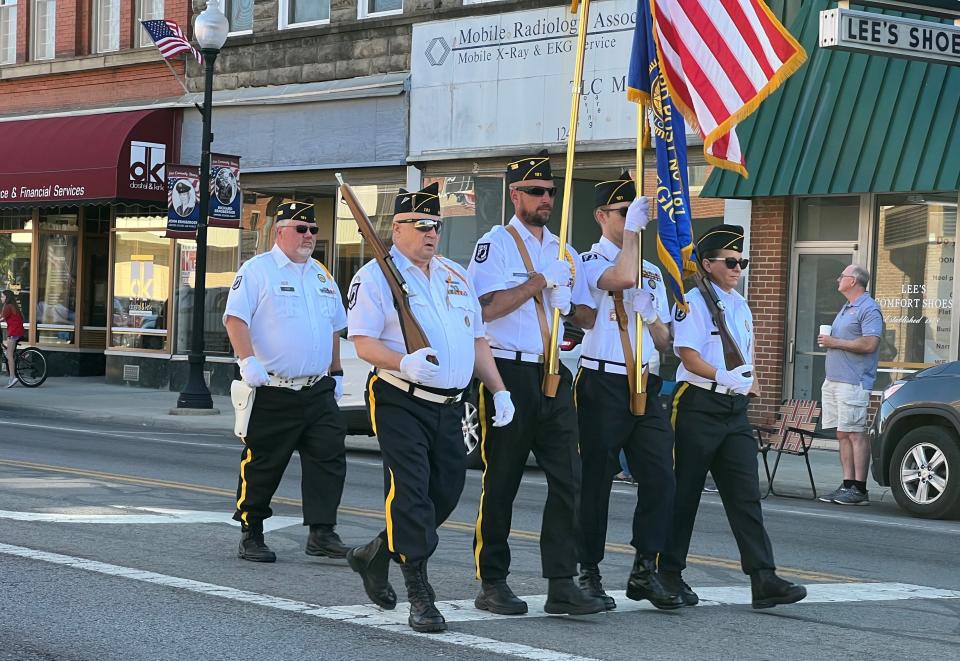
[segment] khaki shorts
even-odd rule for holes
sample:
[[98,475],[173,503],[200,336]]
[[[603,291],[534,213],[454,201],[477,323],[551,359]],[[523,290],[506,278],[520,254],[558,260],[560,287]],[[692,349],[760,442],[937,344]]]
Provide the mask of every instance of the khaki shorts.
[[867,411],[869,406],[870,392],[857,385],[833,381],[825,380],[822,386],[822,428],[827,429],[835,428],[840,432],[866,432]]

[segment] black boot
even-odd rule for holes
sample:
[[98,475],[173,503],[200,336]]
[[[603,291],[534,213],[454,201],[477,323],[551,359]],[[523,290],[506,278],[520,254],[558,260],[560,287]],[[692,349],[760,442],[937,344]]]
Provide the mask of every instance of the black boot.
[[382,538],[378,536],[365,546],[353,548],[347,552],[346,557],[349,565],[353,570],[361,575],[365,592],[374,603],[384,609],[391,610],[395,608],[398,597],[389,581],[389,571],[390,555]]
[[242,538],[238,548],[238,557],[249,561],[271,563],[276,562],[276,554],[265,544],[262,525],[253,525],[242,530]]
[[603,612],[606,610],[604,601],[600,598],[589,595],[578,587],[571,578],[550,578],[548,584],[548,594],[544,607],[544,611],[550,614],[585,615]]
[[693,606],[699,604],[699,597],[682,578],[681,572],[671,572],[660,570],[659,573],[660,580],[664,587],[670,592],[679,594],[685,606]]
[[635,558],[628,581],[626,593],[627,598],[638,601],[645,599],[649,600],[656,608],[666,610],[679,608],[684,606],[684,601],[677,593],[669,590],[663,583],[656,570],[656,558],[642,556],[638,553]]
[[579,586],[582,591],[590,596],[602,599],[607,611],[616,609],[616,602],[612,597],[605,593],[602,584],[602,578],[597,564],[591,564],[581,563],[579,582]]
[[401,565],[410,605],[409,626],[415,631],[428,633],[445,631],[447,627],[445,620],[434,604],[433,590],[427,579],[425,561],[408,562]]
[[757,609],[769,608],[779,605],[795,603],[803,599],[808,595],[805,587],[791,583],[777,576],[774,570],[756,570],[751,576],[752,608]]
[[482,581],[481,591],[475,599],[475,608],[503,615],[516,615],[528,613],[527,603],[516,596],[507,584],[505,579],[500,580]]
[[334,530],[332,525],[320,524],[311,524],[310,530],[305,549],[307,555],[340,559],[345,558],[348,549],[342,542],[339,536]]

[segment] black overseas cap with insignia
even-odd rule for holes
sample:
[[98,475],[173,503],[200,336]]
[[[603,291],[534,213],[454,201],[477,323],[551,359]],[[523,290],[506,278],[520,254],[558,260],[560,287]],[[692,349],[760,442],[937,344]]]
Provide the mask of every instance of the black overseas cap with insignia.
[[636,187],[627,170],[623,170],[617,179],[613,180],[598,182],[595,186],[595,207],[607,206],[622,202],[632,202],[636,197]]
[[723,250],[730,250],[738,252],[743,252],[744,232],[743,227],[734,225],[721,224],[710,229],[697,241],[697,249],[698,255],[702,256],[714,251]]
[[421,190],[413,192],[409,192],[403,188],[400,188],[395,200],[394,216],[392,220],[402,220],[428,218],[439,220],[441,218],[439,192],[439,182],[434,182]]
[[525,157],[508,164],[506,172],[506,179],[508,185],[529,181],[553,181],[548,151],[544,148],[537,155]]
[[303,221],[309,223],[316,223],[314,205],[303,202],[286,202],[279,205],[276,214],[276,222],[291,220]]
[[178,180],[175,185],[176,191],[180,193],[184,193],[188,192],[191,188],[190,184],[183,180]]

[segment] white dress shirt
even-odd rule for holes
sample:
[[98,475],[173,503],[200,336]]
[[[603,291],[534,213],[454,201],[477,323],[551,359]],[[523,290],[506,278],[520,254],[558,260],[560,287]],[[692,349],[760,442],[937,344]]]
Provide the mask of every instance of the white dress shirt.
[[[466,388],[474,372],[475,338],[484,337],[485,330],[477,297],[465,271],[453,261],[437,256],[433,257],[429,266],[429,277],[394,246],[390,252],[409,289],[411,310],[425,333],[430,345],[437,352],[440,374],[435,378],[422,384],[439,389]],[[365,336],[380,339],[389,349],[403,354],[407,353],[392,293],[379,265],[373,260],[363,266],[352,279],[348,296],[348,337]],[[388,371],[399,378],[403,378],[398,372]]]
[[[593,298],[591,306],[598,311],[594,328],[586,331],[582,343],[582,357],[611,362],[625,364],[621,339],[617,322],[613,297],[608,291],[600,289],[598,284],[601,277],[614,263],[621,250],[605,236],[588,251],[581,254],[580,270]],[[669,323],[669,305],[661,270],[648,261],[643,260],[643,279],[648,289],[652,289],[655,300],[655,309],[660,319]],[[646,324],[643,329],[643,362],[649,365],[650,374],[659,374],[660,357]],[[631,303],[638,288],[624,289],[624,306],[628,319],[628,328],[631,348],[636,344],[636,315]]]
[[229,293],[223,318],[224,324],[228,316],[237,317],[249,326],[254,354],[269,373],[288,378],[322,375],[328,373],[332,358],[332,336],[335,331],[345,328],[347,320],[340,292],[331,274],[318,262],[312,259],[303,264],[292,262],[276,244],[269,252],[255,256],[241,266]]
[[[478,296],[492,292],[511,289],[526,282],[529,278],[525,265],[513,238],[504,226],[495,226],[479,239],[468,269]],[[486,323],[487,336],[492,347],[533,354],[543,354],[544,350],[534,298],[530,298],[511,314]],[[542,241],[538,240],[515,215],[508,224],[517,229],[528,251],[534,271],[540,272],[550,263],[556,261],[559,249],[559,239],[544,226]],[[571,303],[592,306],[592,299],[584,277],[578,277],[579,256],[568,243],[566,249],[574,279]],[[552,330],[553,313],[548,300],[548,290],[544,289],[544,300],[548,329]],[[559,332],[558,343],[562,341],[563,333]]]
[[[674,312],[674,352],[679,356],[679,348],[688,347],[698,351],[702,359],[715,368],[726,369],[720,335],[699,289],[693,289],[685,295],[690,307],[689,314],[678,319],[676,306]],[[740,293],[733,289],[728,293],[710,283],[725,306],[725,321],[732,337],[739,347],[747,364],[752,364],[753,321],[752,314],[747,302]],[[677,372],[677,381],[695,382],[709,384],[713,382],[689,371],[681,364]]]

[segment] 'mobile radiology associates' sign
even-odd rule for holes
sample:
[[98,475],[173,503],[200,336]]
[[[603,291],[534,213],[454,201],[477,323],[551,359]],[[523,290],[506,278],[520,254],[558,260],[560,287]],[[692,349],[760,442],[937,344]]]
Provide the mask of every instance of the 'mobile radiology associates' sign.
[[931,21],[911,19],[842,8],[821,11],[820,19],[819,46],[826,48],[950,64],[960,64],[960,26],[937,23]]

